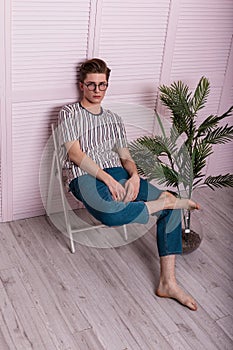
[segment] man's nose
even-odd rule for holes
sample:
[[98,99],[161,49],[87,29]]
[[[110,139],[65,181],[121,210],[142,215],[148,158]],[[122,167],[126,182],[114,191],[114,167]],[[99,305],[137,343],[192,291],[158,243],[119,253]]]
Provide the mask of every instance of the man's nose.
[[95,84],[95,90],[93,91],[100,91],[99,85],[97,84]]

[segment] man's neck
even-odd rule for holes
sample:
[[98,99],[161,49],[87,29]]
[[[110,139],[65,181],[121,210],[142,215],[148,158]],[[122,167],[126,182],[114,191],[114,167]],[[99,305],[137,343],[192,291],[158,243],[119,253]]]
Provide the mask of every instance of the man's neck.
[[95,105],[95,103],[91,103],[87,100],[86,99],[82,99],[80,102],[82,106],[90,112],[94,114],[100,114],[101,112],[101,104],[96,103]]

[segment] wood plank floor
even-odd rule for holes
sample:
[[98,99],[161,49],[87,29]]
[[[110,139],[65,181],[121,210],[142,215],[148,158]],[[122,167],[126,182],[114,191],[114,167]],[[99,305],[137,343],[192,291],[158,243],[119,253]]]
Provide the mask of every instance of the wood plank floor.
[[68,240],[44,216],[0,224],[0,350],[22,349],[47,350],[159,350],[178,349],[182,350],[205,349],[211,350],[220,349],[233,350],[233,234],[233,191],[228,189],[213,191],[205,189],[195,195],[202,207],[200,215],[204,237],[199,249],[191,254],[177,257],[177,278],[181,286],[195,297],[199,305],[198,312],[192,312],[175,301],[157,298],[154,294],[159,275],[159,260],[156,245],[154,228],[150,229],[143,237],[130,244],[118,248],[98,249],[76,244],[76,254],[71,254],[68,249]]

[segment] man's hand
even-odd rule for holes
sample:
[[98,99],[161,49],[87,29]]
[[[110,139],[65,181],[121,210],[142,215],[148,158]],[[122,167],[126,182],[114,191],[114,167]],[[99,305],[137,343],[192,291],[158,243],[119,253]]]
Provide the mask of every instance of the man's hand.
[[70,160],[72,161],[89,174],[104,182],[108,187],[112,195],[113,199],[119,201],[123,201],[126,195],[126,191],[124,187],[111,176],[102,169],[90,158],[81,150],[79,140],[66,143],[66,147],[69,155]]
[[126,194],[123,200],[126,203],[132,201],[134,201],[137,197],[139,192],[140,184],[140,180],[139,176],[135,174],[127,180],[124,186],[126,191]]
[[112,178],[107,184],[108,187],[111,193],[114,200],[119,201],[123,201],[126,195],[126,189],[118,182],[114,179]]

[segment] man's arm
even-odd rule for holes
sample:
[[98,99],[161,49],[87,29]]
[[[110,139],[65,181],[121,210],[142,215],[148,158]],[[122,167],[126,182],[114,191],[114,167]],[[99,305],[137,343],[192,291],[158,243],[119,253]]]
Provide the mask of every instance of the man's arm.
[[117,151],[119,155],[122,165],[127,171],[131,177],[134,176],[139,176],[138,173],[136,165],[133,159],[132,158],[128,148],[119,148]]
[[69,159],[77,165],[83,170],[89,174],[104,182],[108,187],[111,193],[114,200],[122,201],[126,194],[126,189],[111,176],[100,168],[96,163],[81,150],[79,141],[77,140],[75,141],[68,142],[65,144],[69,157]]
[[139,177],[136,165],[133,159],[132,158],[128,148],[120,148],[119,147],[118,152],[122,165],[127,172],[129,173],[130,177],[130,179],[125,183],[126,195],[124,199],[125,202],[127,202],[135,200],[138,194],[140,185],[140,177]]

